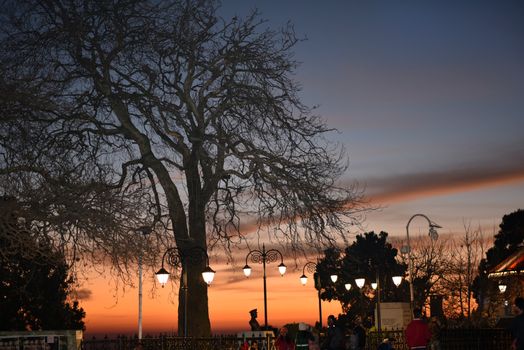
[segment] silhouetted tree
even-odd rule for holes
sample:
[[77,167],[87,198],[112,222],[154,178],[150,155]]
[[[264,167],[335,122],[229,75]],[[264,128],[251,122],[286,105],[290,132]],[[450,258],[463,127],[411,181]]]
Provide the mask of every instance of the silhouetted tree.
[[[380,277],[381,291],[381,301],[404,301],[407,289],[405,281],[398,288],[393,284],[392,277],[396,275],[403,276],[406,270],[406,265],[398,262],[396,258],[398,251],[387,240],[388,233],[382,231],[378,235],[372,231],[357,236],[354,242],[344,249],[344,255],[334,249],[325,250],[325,257],[318,264],[318,270],[321,275],[321,279],[324,290],[321,295],[324,300],[338,300],[341,304],[344,311],[353,319],[357,316],[364,317],[371,313],[376,302],[376,297],[370,286],[370,282],[376,282]],[[360,290],[355,283],[355,278],[366,278],[366,285]],[[336,283],[331,282],[329,275],[335,273],[339,276]],[[348,292],[345,287],[345,283],[351,283],[351,288]]]
[[486,257],[481,260],[478,269],[478,274],[473,283],[473,292],[479,306],[479,311],[483,312],[487,300],[499,293],[497,286],[498,280],[492,281],[488,279],[489,272],[501,262],[519,249],[522,249],[524,238],[524,210],[519,209],[514,212],[503,216],[501,224],[499,226],[499,231],[494,237],[493,247],[487,250]]
[[423,236],[416,240],[412,243],[413,273],[414,304],[418,307],[424,307],[429,299],[430,295],[434,293],[438,293],[439,285],[442,278],[448,273],[450,273],[450,268],[449,255],[447,254],[448,246],[448,242],[441,238],[436,241],[427,236]]
[[[0,173],[7,188],[29,206],[36,203],[40,211],[39,221],[49,234],[59,233],[56,238],[72,243],[81,252],[89,252],[94,260],[108,254],[114,264],[129,264],[137,256],[133,228],[146,221],[156,229],[152,242],[162,246],[174,240],[180,252],[195,246],[205,249],[222,243],[225,248],[244,241],[239,222],[249,220],[256,227],[271,225],[279,228],[269,233],[295,246],[330,244],[344,235],[347,225],[355,223],[359,201],[355,189],[338,187],[335,182],[346,169],[344,150],[327,141],[326,133],[331,130],[298,98],[299,86],[292,76],[297,65],[290,50],[298,42],[290,25],[278,31],[261,28],[257,13],[241,19],[226,20],[217,16],[216,1],[186,0],[164,1],[121,0],[111,1],[79,0],[65,1],[10,0],[3,2],[0,43],[0,148]],[[192,311],[188,326],[190,336],[210,335],[207,288],[200,277],[201,266],[188,265],[188,301]],[[184,297],[179,294],[179,325],[183,324]],[[39,193],[49,193],[58,203],[39,197]]]
[[471,317],[475,307],[472,290],[473,281],[477,275],[477,267],[485,252],[485,244],[483,232],[480,227],[476,229],[472,229],[470,224],[464,224],[464,235],[453,239],[447,240],[446,249],[442,253],[442,260],[441,264],[444,268],[441,273],[441,277],[434,292],[442,296],[444,301],[443,306],[446,317],[460,321],[467,320],[469,323],[473,321]]
[[[69,301],[68,296],[73,281],[69,275],[69,270],[63,255],[55,250],[53,246],[25,228],[23,222],[19,222],[14,199],[2,197],[0,201],[0,211],[2,215],[0,227],[0,245],[2,249],[0,256],[0,330],[31,330],[54,329],[84,329],[84,321],[85,313],[76,301]],[[21,244],[25,249],[19,249]]]

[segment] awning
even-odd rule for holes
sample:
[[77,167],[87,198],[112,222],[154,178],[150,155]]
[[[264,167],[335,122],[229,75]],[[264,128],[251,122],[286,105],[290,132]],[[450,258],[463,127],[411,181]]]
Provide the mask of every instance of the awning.
[[524,275],[524,247],[521,247],[519,250],[505,259],[492,269],[488,276],[490,278],[494,278],[512,276],[521,274]]

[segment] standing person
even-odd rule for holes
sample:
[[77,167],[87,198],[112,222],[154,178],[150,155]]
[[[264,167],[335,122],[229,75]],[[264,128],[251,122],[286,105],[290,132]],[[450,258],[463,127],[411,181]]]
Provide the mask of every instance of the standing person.
[[356,322],[356,326],[354,327],[353,331],[357,338],[357,345],[356,350],[361,350],[365,349],[366,339],[366,331],[363,326],[360,318],[357,318]]
[[313,335],[309,329],[308,325],[302,322],[300,322],[298,326],[298,331],[296,335],[295,342],[295,349],[298,350],[309,350],[310,346],[310,342],[311,342],[315,341]]
[[253,309],[249,311],[251,318],[249,322],[249,324],[252,332],[253,331],[257,331],[261,330],[261,328],[256,318],[257,318],[257,309]]
[[327,331],[327,336],[323,343],[321,350],[343,350],[345,347],[344,342],[344,338],[342,330],[336,325],[336,320],[334,315],[329,315],[327,319],[328,326]]
[[511,331],[513,338],[511,350],[524,350],[524,298],[520,297],[517,297],[514,302],[515,307],[517,314],[513,320],[511,324]]
[[440,342],[440,335],[442,328],[442,323],[438,317],[433,315],[430,319],[428,326],[431,333],[431,339],[429,344],[429,348],[432,350],[439,350],[441,349]]
[[279,334],[275,342],[276,349],[279,350],[294,350],[295,346],[294,342],[291,338],[288,333],[288,329],[286,327],[282,327],[279,332]]
[[354,330],[355,329],[350,329],[349,332],[349,350],[357,350],[358,348],[358,336]]
[[427,349],[428,344],[431,337],[431,333],[429,327],[427,323],[421,319],[422,313],[421,308],[416,308],[413,310],[414,318],[408,325],[405,331],[406,342],[409,348],[413,350],[415,349],[420,350]]
[[378,346],[377,350],[391,350],[393,349],[393,345],[394,339],[392,338],[387,338],[383,339],[382,343]]

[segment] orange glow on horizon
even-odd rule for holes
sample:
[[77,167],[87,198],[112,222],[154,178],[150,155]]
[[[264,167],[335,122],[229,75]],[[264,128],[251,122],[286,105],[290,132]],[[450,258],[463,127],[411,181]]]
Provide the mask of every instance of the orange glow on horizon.
[[[249,330],[249,310],[257,307],[259,324],[264,325],[264,314],[262,266],[253,266],[253,275],[249,278],[245,278],[241,269],[233,270],[229,267],[217,268],[218,272],[213,283],[209,288],[209,309],[212,333],[234,333]],[[86,336],[110,334],[136,334],[138,326],[138,288],[126,287],[125,291],[115,291],[115,286],[102,276],[91,276],[83,287],[90,289],[92,293],[89,299],[80,301],[86,313]],[[281,278],[275,266],[267,265],[267,276],[268,325],[278,327],[288,323],[303,322],[314,325],[319,316],[317,291],[313,288],[312,277],[306,286],[300,285],[299,277],[303,271],[289,271]],[[148,276],[144,272],[143,295],[143,334],[177,333],[178,283],[172,280],[165,288],[154,287],[152,276]],[[339,302],[328,302],[322,301],[323,324],[329,314],[337,315],[342,311]]]

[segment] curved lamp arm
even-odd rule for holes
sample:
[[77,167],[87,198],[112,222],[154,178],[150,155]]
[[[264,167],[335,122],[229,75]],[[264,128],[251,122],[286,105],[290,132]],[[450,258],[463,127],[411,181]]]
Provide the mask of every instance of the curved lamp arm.
[[198,246],[194,246],[182,251],[176,247],[168,248],[163,255],[162,260],[162,267],[156,274],[158,280],[162,287],[166,284],[169,278],[169,272],[164,268],[167,256],[167,263],[175,268],[183,266],[186,262],[193,262],[197,263],[202,261],[202,257],[204,257],[206,266],[203,271],[202,274],[204,280],[208,285],[213,281],[215,272],[209,265],[209,257],[206,250],[203,248]]
[[277,261],[277,258],[280,257],[281,262],[278,267],[281,276],[285,275],[286,270],[286,266],[283,262],[283,256],[281,252],[276,249],[271,249],[266,252],[265,247],[263,244],[263,250],[261,251],[257,249],[250,251],[246,256],[246,263],[243,269],[245,276],[248,277],[250,276],[252,269],[248,264],[248,260],[254,263],[261,263],[265,264]]
[[316,271],[317,265],[316,263],[312,262],[307,262],[303,267],[303,273],[301,277],[300,275],[300,281],[303,286],[304,286],[307,284],[307,280],[308,278],[305,274],[306,268],[309,273],[313,273]]

